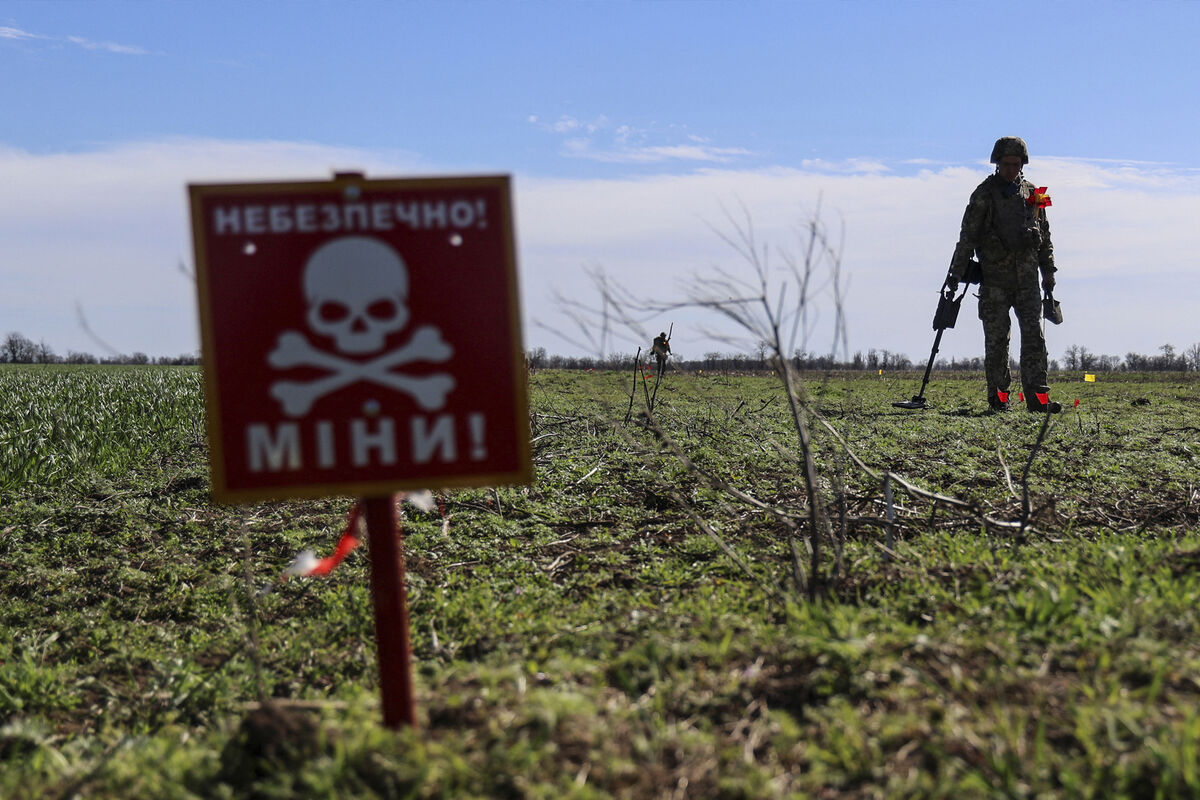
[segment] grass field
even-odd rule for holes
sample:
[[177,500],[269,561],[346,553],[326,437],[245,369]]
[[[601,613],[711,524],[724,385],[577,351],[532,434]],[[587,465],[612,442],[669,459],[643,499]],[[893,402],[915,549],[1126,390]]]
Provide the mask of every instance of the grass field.
[[[0,798],[364,797],[595,798],[924,797],[1196,797],[1200,790],[1200,381],[1189,375],[1058,376],[1053,395],[1069,406],[1044,432],[1036,414],[985,415],[981,378],[934,376],[926,412],[891,408],[915,392],[920,375],[806,376],[806,398],[875,477],[858,467],[827,428],[812,426],[822,496],[835,524],[820,540],[818,577],[807,549],[808,507],[787,400],[770,376],[670,375],[657,394],[657,434],[637,415],[624,425],[630,375],[542,372],[530,377],[536,485],[439,494],[446,513],[404,510],[419,730],[394,733],[381,726],[367,562],[361,548],[327,579],[280,581],[280,574],[300,549],[331,550],[351,499],[225,507],[210,505],[199,372],[189,368],[5,367],[0,375]],[[906,491],[901,479],[960,505]],[[894,491],[890,522],[881,476]],[[819,577],[816,602],[796,582],[807,584]]]

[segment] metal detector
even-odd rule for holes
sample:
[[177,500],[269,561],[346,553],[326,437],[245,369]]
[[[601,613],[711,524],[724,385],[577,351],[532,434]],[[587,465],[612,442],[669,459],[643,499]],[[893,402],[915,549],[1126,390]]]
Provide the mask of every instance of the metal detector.
[[955,298],[955,289],[951,287],[949,274],[944,282],[939,293],[940,297],[933,323],[933,327],[936,333],[928,363],[925,370],[919,393],[907,401],[896,402],[892,404],[894,407],[912,410],[924,409],[928,407],[924,394],[944,331],[954,327],[961,303],[967,292],[969,285],[977,276],[975,272],[977,268],[973,266],[963,282],[964,286],[962,293]]

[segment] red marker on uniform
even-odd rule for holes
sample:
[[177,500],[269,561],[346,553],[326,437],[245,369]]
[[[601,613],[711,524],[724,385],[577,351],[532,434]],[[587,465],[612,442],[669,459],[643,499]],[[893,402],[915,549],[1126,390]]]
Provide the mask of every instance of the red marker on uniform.
[[1026,200],[1027,205],[1034,206],[1038,208],[1044,208],[1052,205],[1051,199],[1047,192],[1047,187],[1038,187]]

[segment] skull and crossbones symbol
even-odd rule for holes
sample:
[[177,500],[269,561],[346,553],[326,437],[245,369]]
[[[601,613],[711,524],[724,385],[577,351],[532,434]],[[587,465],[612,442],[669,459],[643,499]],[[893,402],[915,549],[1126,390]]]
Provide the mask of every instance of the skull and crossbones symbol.
[[281,332],[267,360],[271,367],[282,370],[304,366],[326,370],[328,374],[308,382],[280,380],[273,383],[269,391],[289,416],[304,416],[317,400],[348,385],[365,381],[409,394],[423,411],[437,410],[445,404],[446,395],[455,387],[455,378],[448,373],[413,376],[391,371],[396,367],[417,362],[441,363],[453,356],[453,349],[442,337],[439,329],[431,325],[418,326],[407,343],[364,362],[351,357],[383,351],[388,336],[404,328],[409,319],[407,267],[391,246],[373,238],[352,236],[338,238],[319,247],[305,264],[303,283],[308,307],[306,321],[311,332],[333,339],[336,352],[324,351],[313,345],[304,333],[292,330]]

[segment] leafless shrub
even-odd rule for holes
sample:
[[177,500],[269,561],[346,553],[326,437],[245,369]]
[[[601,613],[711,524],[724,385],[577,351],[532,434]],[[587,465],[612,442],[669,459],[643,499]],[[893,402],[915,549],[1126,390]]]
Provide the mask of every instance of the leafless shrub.
[[[729,234],[713,226],[714,233],[733,249],[743,263],[738,273],[718,267],[690,277],[682,299],[646,302],[612,279],[599,267],[586,268],[600,304],[559,296],[556,303],[578,331],[583,344],[604,354],[618,335],[640,342],[648,340],[647,322],[675,310],[692,309],[706,310],[725,320],[736,333],[709,333],[712,338],[733,342],[740,338],[755,344],[772,365],[782,384],[799,448],[796,457],[805,486],[809,577],[805,580],[801,549],[796,539],[795,510],[763,507],[786,523],[795,581],[805,587],[811,599],[821,591],[823,546],[833,535],[820,485],[811,429],[812,412],[802,378],[789,357],[799,343],[806,343],[815,318],[814,298],[828,294],[834,314],[834,348],[845,343],[842,307],[841,250],[817,213],[801,226],[799,251],[775,250],[757,240],[751,216],[743,206],[740,220],[726,210]],[[644,415],[649,426],[691,471],[698,472],[687,457],[655,423],[653,402],[647,393]],[[704,475],[706,482],[742,502],[759,502],[723,482]],[[696,519],[694,508],[676,494],[677,501]],[[783,265],[779,270],[773,267],[772,255]],[[626,421],[630,419],[634,398],[632,394]],[[713,531],[706,529],[710,536],[722,541]]]
[[[647,341],[647,323],[675,311],[700,309],[718,317],[735,333],[706,332],[713,339],[756,347],[761,357],[771,363],[787,402],[795,440],[792,447],[767,435],[763,443],[796,464],[804,483],[805,502],[796,508],[763,501],[699,467],[659,424],[649,395],[638,420],[658,441],[662,452],[680,464],[699,483],[738,505],[767,513],[783,525],[791,555],[793,584],[812,600],[822,593],[831,577],[845,575],[841,549],[851,523],[883,530],[887,540],[879,543],[886,561],[895,558],[894,541],[897,530],[912,527],[919,514],[915,504],[929,504],[927,525],[933,527],[938,508],[948,510],[940,524],[947,526],[969,525],[1006,535],[1019,545],[1032,529],[1028,482],[1030,470],[1051,423],[1047,416],[1020,478],[1023,490],[1018,520],[1007,520],[965,500],[921,488],[897,473],[874,470],[813,407],[805,380],[788,354],[807,350],[820,310],[832,311],[832,356],[846,349],[841,236],[834,238],[816,212],[798,228],[798,247],[773,249],[757,239],[750,214],[742,207],[740,219],[726,211],[727,231],[713,227],[715,234],[735,251],[742,265],[737,271],[716,267],[689,277],[680,300],[650,303],[639,298],[594,266],[587,270],[601,305],[559,296],[558,304],[589,344],[601,351],[617,337]],[[760,575],[746,563],[684,495],[666,484],[662,488],[745,574],[754,579],[768,595],[784,601],[785,591],[776,577]],[[814,425],[830,435],[842,452],[822,475],[814,444]],[[844,474],[847,467],[860,471],[879,489],[869,497],[850,496]],[[630,423],[638,384],[646,384],[637,372],[624,422]],[[851,515],[851,507],[874,509],[869,515]],[[896,496],[899,492],[913,505],[907,507]]]

